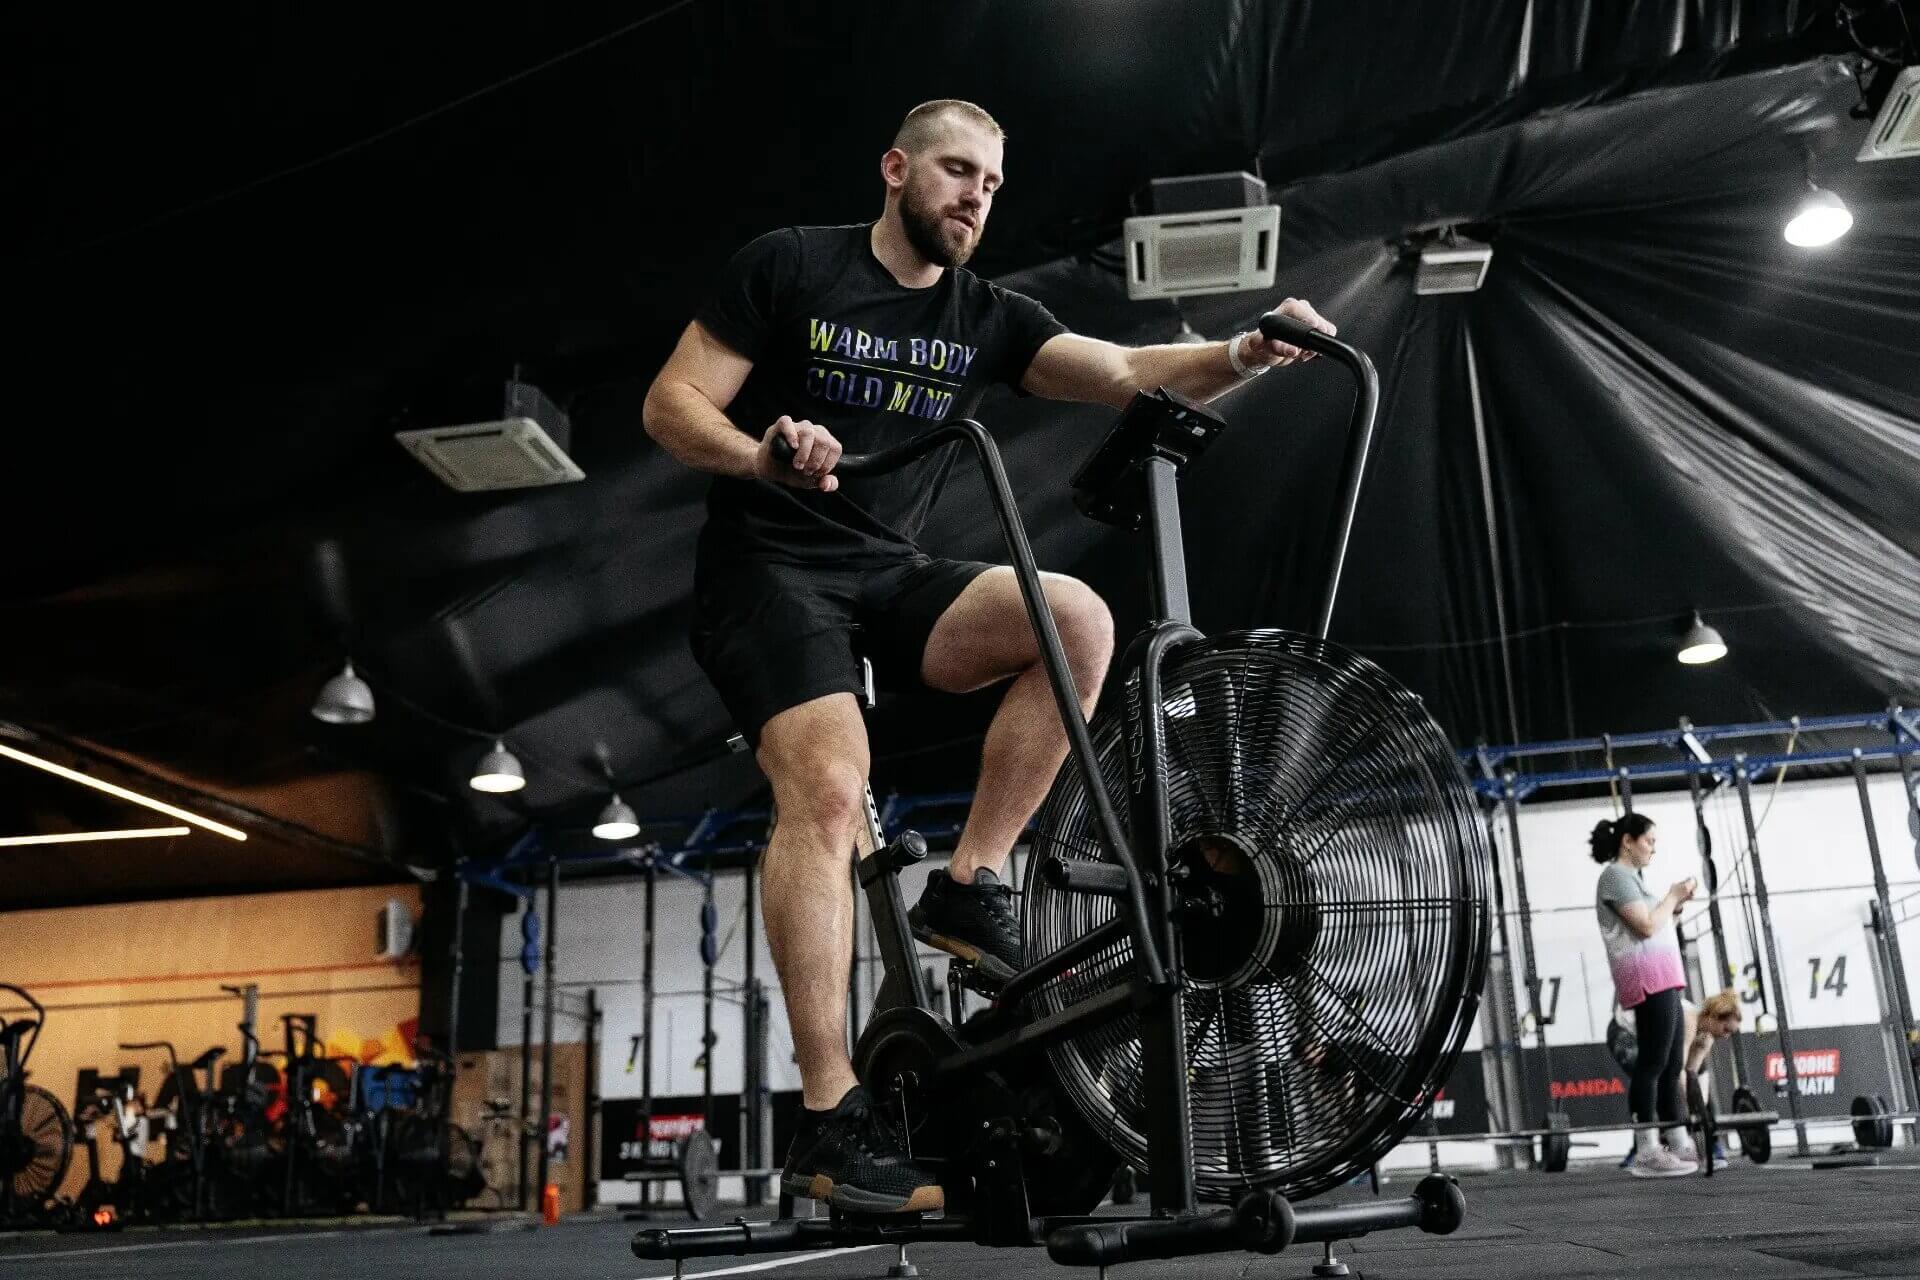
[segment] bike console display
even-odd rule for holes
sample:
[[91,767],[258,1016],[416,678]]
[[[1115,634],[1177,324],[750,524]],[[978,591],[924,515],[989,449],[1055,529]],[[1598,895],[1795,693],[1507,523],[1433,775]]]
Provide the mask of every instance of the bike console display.
[[1074,501],[1080,511],[1091,518],[1129,530],[1140,528],[1146,502],[1141,468],[1148,458],[1161,457],[1173,462],[1178,472],[1201,455],[1226,424],[1223,419],[1202,405],[1164,387],[1152,393],[1138,392],[1108,435],[1072,478]]

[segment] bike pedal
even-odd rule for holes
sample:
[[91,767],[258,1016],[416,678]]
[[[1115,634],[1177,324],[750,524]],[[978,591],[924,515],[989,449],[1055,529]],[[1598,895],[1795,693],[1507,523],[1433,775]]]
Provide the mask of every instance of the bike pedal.
[[992,956],[982,955],[977,963],[957,957],[951,958],[949,964],[958,973],[960,984],[965,988],[987,999],[995,999],[1008,980],[1014,976],[1014,971]]

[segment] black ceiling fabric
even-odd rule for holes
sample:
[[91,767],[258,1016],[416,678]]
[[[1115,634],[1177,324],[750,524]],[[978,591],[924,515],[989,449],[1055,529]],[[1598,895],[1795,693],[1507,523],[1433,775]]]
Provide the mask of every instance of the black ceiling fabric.
[[[715,269],[744,239],[781,223],[870,219],[880,207],[875,161],[907,105],[946,93],[980,100],[1009,128],[1008,181],[975,267],[1041,299],[1077,331],[1135,344],[1173,336],[1173,306],[1126,301],[1116,247],[1129,196],[1151,177],[1258,167],[1283,211],[1276,289],[1186,301],[1194,327],[1224,337],[1290,294],[1311,298],[1382,370],[1382,422],[1332,633],[1408,681],[1461,743],[1871,708],[1920,687],[1920,161],[1857,165],[1856,87],[1823,4],[1429,6],[1228,2],[763,6],[712,2],[625,13],[505,14],[451,31],[421,15],[266,17],[254,28],[83,31],[41,15],[8,46],[39,52],[7,82],[29,125],[10,161],[30,198],[8,204],[7,275],[33,325],[14,384],[23,416],[0,525],[17,551],[0,570],[0,718],[53,737],[63,760],[116,760],[284,822],[285,860],[260,852],[251,884],[346,882],[498,851],[534,822],[576,839],[615,781],[644,818],[758,801],[758,772],[721,749],[730,727],[684,644],[703,482],[644,438],[639,400]],[[1218,402],[1234,427],[1184,482],[1195,610],[1203,628],[1304,624],[1319,581],[1350,384],[1326,361],[1272,374]],[[1136,541],[1078,515],[1065,480],[1113,418],[1107,410],[993,396],[985,405],[1045,566],[1083,576],[1110,597],[1123,630],[1145,617]],[[398,448],[393,430],[464,420],[516,367],[567,406],[584,483],[494,496],[450,493]],[[101,847],[0,887],[0,906],[249,885],[249,872],[197,834],[160,855]],[[991,696],[887,704],[875,716],[876,782],[909,791],[969,788]],[[1410,237],[1443,224],[1490,239],[1495,260],[1476,294],[1415,297]],[[995,556],[983,486],[963,462],[927,531],[931,550]],[[1815,254],[1785,246],[1779,229],[1809,174],[1854,210],[1852,235]],[[321,726],[305,707],[350,654],[380,700],[372,725]],[[464,779],[495,733],[527,764],[525,793],[478,797]],[[1707,669],[1672,661],[1692,608],[1727,634],[1731,656]],[[78,822],[36,789],[30,818],[53,830]]]

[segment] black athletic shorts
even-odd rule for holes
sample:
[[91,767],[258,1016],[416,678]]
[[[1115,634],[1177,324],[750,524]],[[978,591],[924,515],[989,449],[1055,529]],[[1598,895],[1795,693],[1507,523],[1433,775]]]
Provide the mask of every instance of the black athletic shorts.
[[936,622],[970,582],[993,565],[915,555],[879,567],[839,570],[703,551],[695,573],[695,617],[689,641],[695,658],[715,687],[739,731],[756,750],[764,724],[779,712],[836,692],[862,692],[859,653],[872,660],[877,686],[894,690],[919,689],[926,644]]

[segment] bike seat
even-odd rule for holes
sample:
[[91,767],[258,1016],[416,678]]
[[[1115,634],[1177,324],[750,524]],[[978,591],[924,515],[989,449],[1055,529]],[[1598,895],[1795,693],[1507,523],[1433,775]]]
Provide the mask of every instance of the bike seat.
[[220,1059],[227,1052],[223,1046],[215,1046],[210,1048],[194,1061],[192,1065],[195,1070],[205,1070]]
[[863,627],[855,623],[850,632],[851,647],[857,663],[857,675],[862,693],[858,695],[864,708],[871,710],[877,705],[874,665],[870,653],[868,638]]
[[39,1024],[35,1020],[24,1019],[0,1023],[0,1045],[6,1045],[24,1037],[28,1033],[37,1028]]

